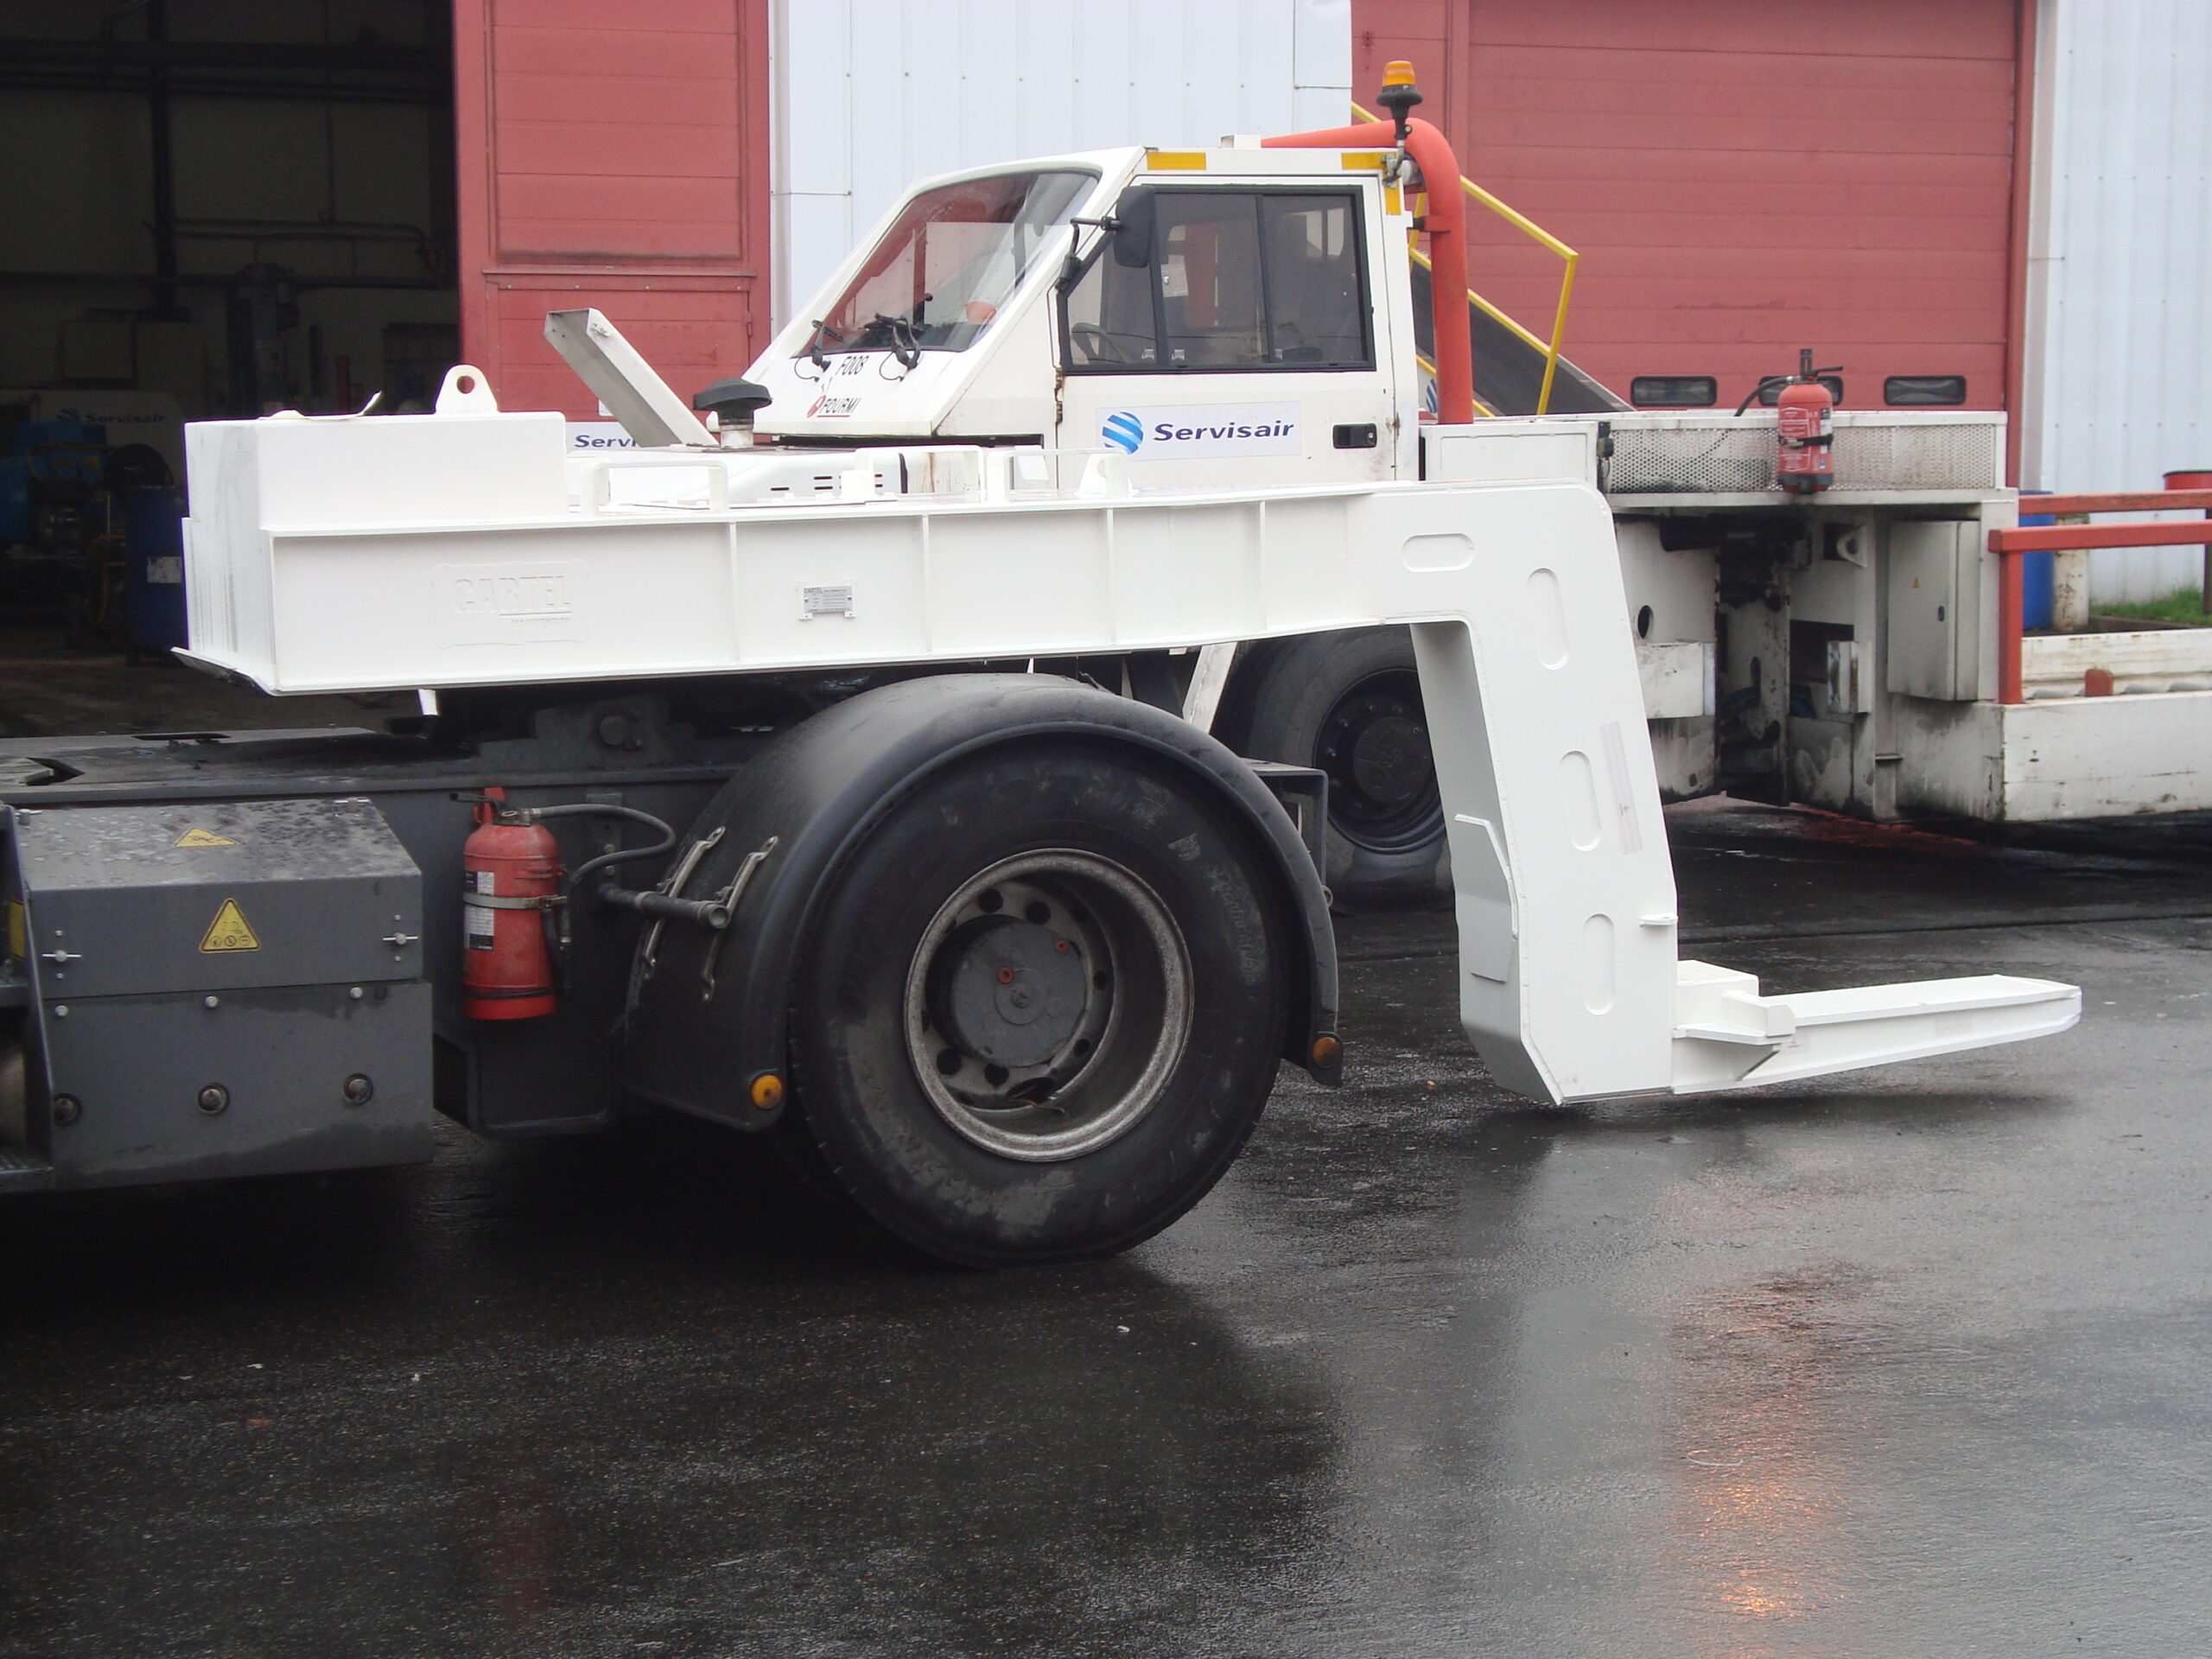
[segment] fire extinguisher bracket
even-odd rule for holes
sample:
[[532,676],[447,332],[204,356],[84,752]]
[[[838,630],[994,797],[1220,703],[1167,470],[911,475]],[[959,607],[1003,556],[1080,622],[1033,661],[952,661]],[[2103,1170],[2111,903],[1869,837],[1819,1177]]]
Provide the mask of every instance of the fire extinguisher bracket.
[[470,1018],[481,1020],[518,1020],[546,1017],[556,1011],[558,993],[554,918],[563,913],[563,869],[557,844],[550,830],[506,807],[504,790],[494,787],[471,804],[476,824],[463,846],[463,1011]]
[[1739,416],[1773,388],[1777,440],[1776,484],[1786,493],[1807,495],[1829,487],[1834,480],[1833,419],[1836,397],[1824,378],[1840,372],[1840,365],[1815,369],[1810,348],[1800,351],[1800,365],[1796,374],[1764,377],[1737,408]]

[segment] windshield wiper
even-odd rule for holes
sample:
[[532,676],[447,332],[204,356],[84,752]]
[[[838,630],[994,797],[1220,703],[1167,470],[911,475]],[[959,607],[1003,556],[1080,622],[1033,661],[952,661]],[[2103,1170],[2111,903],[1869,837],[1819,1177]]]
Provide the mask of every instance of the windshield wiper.
[[840,346],[846,343],[846,336],[823,320],[814,320],[812,326],[815,331],[810,340],[807,355],[817,369],[826,372],[829,365],[821,346],[824,338]]
[[921,354],[918,334],[912,322],[905,318],[879,312],[872,320],[871,334],[875,325],[880,325],[887,336],[895,359],[909,372],[918,365]]

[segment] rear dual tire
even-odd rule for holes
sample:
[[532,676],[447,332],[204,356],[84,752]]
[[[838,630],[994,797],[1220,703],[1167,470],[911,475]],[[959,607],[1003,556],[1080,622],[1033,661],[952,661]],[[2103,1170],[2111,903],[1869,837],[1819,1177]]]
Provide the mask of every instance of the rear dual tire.
[[1248,758],[1317,767],[1328,775],[1330,803],[1325,876],[1335,908],[1348,912],[1444,908],[1452,898],[1444,817],[1410,634],[1405,627],[1375,627],[1261,642],[1240,656],[1217,734]]

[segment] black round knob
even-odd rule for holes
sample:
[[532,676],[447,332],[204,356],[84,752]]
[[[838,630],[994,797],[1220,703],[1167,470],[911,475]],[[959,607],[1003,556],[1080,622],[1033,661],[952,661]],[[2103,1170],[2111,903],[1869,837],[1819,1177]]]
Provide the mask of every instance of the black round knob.
[[772,402],[772,396],[766,388],[746,378],[734,377],[717,381],[694,395],[692,408],[714,412],[725,426],[748,423],[758,410]]

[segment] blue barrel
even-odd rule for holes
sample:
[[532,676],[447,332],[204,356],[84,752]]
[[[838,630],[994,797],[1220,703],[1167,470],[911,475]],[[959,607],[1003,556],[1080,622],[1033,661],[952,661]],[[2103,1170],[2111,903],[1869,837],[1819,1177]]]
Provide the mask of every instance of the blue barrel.
[[0,550],[32,541],[35,522],[30,492],[30,467],[29,461],[20,456],[0,457]]
[[[2030,631],[2051,629],[2055,616],[2055,552],[2045,550],[2023,554],[2023,630]],[[2050,514],[2022,514],[2018,521],[2021,527],[2049,526],[2055,521]],[[2050,494],[2049,491],[2022,491],[2023,500],[2031,496]]]
[[124,607],[128,642],[132,652],[164,652],[188,643],[181,525],[184,496],[176,487],[145,486],[130,491],[125,502]]

